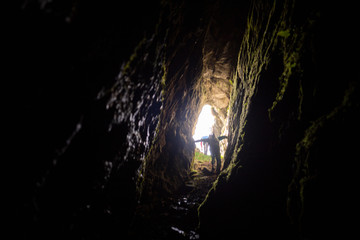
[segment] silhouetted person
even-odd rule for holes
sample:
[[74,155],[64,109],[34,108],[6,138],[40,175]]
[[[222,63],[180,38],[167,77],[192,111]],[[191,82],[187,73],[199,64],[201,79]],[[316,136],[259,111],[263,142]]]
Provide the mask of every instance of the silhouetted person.
[[211,160],[212,166],[212,172],[214,172],[215,158],[217,163],[216,170],[217,175],[220,171],[221,165],[221,159],[220,152],[219,141],[215,136],[214,134],[213,134],[209,136],[209,144],[211,153],[212,161]]
[[217,174],[220,173],[221,165],[221,159],[219,143],[219,139],[221,140],[225,138],[226,138],[226,136],[222,136],[218,138],[216,138],[214,134],[209,135],[209,138],[205,139],[203,138],[199,140],[194,141],[197,142],[208,142],[210,148],[212,160],[211,162],[212,166],[212,172],[214,172],[215,158],[216,160],[217,165],[216,168],[216,172]]

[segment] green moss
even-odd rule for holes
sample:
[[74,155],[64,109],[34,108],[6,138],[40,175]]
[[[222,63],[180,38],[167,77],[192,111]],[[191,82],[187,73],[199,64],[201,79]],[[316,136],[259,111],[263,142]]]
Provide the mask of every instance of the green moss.
[[290,36],[290,31],[288,28],[287,30],[279,31],[277,34],[278,36],[286,38]]
[[130,57],[129,61],[126,64],[123,69],[124,72],[127,72],[130,68],[133,63],[137,57],[139,50],[142,48],[146,41],[146,40],[145,36],[139,43],[136,47],[133,53]]
[[167,72],[167,68],[165,62],[163,62],[161,68],[162,72],[163,72],[161,80],[161,89],[162,87],[161,94],[161,99],[163,103],[165,101],[166,87]]
[[316,178],[318,178],[318,171],[317,167],[320,163],[316,163],[316,154],[319,141],[325,141],[319,137],[324,130],[325,129],[331,129],[332,124],[336,124],[336,120],[343,117],[344,112],[351,111],[352,98],[355,94],[354,89],[354,82],[351,82],[344,94],[342,102],[330,112],[320,117],[311,123],[311,125],[305,130],[303,139],[297,143],[294,161],[296,166],[294,175],[288,187],[288,195],[287,207],[288,214],[292,221],[300,224],[303,219],[304,213],[306,209],[306,201],[308,201],[306,194],[308,189]]
[[[300,73],[301,71],[300,57],[301,55],[305,34],[301,33],[301,29],[299,29],[300,34],[293,34],[290,38],[290,34],[282,39],[282,45],[281,50],[283,54],[283,71],[279,79],[279,89],[273,102],[272,106],[268,109],[269,119],[272,120],[272,113],[277,106],[283,99],[285,95],[289,85],[289,81],[292,81],[294,73]],[[299,111],[298,118],[301,114],[301,109],[303,90],[301,84],[301,80],[299,80],[300,84],[299,89]],[[279,37],[280,36],[278,32]],[[298,74],[296,75],[302,75]]]
[[194,159],[200,162],[207,162],[211,161],[211,156],[206,155],[200,152],[195,151],[195,155]]
[[161,85],[164,90],[166,86],[167,71],[167,68],[164,60],[161,67],[163,74],[161,80]]

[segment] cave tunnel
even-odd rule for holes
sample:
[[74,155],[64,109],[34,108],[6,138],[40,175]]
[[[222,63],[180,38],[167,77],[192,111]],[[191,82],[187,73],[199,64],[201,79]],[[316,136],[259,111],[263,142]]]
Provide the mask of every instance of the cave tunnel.
[[[206,0],[196,1],[126,1],[26,0],[18,2],[17,9],[9,20],[12,80],[7,97],[11,111],[4,115],[11,120],[11,148],[7,158],[15,164],[10,181],[14,206],[11,235],[15,239],[262,239],[304,239],[349,238],[356,235],[357,171],[353,161],[357,159],[359,128],[359,78],[357,56],[360,42],[356,33],[356,7],[336,2],[286,0],[268,1],[253,0],[239,1]],[[221,170],[218,174],[211,172],[211,156],[202,154],[203,148],[195,143],[203,134],[196,135],[197,122],[216,136],[228,136],[221,144]],[[214,118],[200,123],[202,109]]]

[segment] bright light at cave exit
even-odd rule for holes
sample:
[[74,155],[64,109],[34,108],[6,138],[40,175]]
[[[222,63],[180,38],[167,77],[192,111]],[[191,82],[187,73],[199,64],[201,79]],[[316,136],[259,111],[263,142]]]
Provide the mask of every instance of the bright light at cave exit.
[[[193,137],[194,140],[198,140],[205,136],[210,136],[208,135],[212,134],[212,129],[215,122],[215,119],[212,113],[210,105],[204,105],[198,119],[197,123]],[[198,143],[195,143],[197,148],[203,153],[204,153],[204,144],[202,144],[202,148],[200,142],[196,142]],[[208,151],[207,155],[210,155],[210,151]]]

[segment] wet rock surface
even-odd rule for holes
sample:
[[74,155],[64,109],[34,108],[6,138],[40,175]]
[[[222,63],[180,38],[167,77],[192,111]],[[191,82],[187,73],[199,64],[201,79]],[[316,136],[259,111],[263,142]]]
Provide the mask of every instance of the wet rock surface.
[[194,168],[195,174],[192,175],[186,182],[179,191],[170,197],[158,201],[154,201],[151,205],[147,204],[139,204],[129,233],[130,239],[188,239],[201,239],[198,230],[198,209],[200,205],[204,200],[209,190],[212,186],[217,176],[209,170],[211,166],[210,161],[205,164],[202,164]]
[[[15,239],[230,239],[234,237],[245,239],[318,239],[353,236],[357,229],[353,220],[357,206],[357,174],[354,166],[359,142],[359,78],[357,57],[359,53],[356,6],[332,1],[236,1],[206,0],[160,1],[125,1],[23,0],[11,20],[11,40],[12,86],[8,89],[11,112],[4,115],[11,120],[12,141],[11,158],[15,177],[10,179],[15,208]],[[195,146],[192,134],[203,104],[213,105],[217,132],[227,127],[228,145],[225,153],[222,173],[217,177],[211,173],[209,163],[194,161]]]

